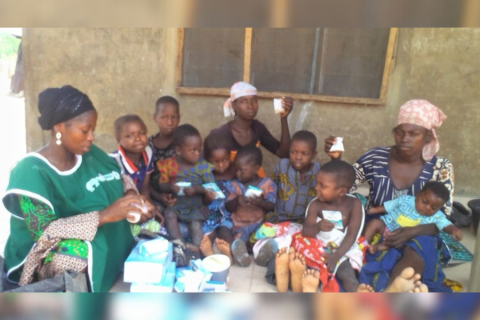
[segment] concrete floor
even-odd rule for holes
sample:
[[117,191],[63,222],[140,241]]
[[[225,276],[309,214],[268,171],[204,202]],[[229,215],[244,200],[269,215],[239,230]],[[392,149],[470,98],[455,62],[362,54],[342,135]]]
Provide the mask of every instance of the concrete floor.
[[[8,90],[9,82],[0,79],[0,144],[5,152],[2,153],[0,172],[0,194],[6,189],[10,170],[14,167],[15,163],[25,155],[25,118],[24,99],[12,96],[7,94]],[[266,268],[257,266],[253,262],[248,268],[241,268],[235,265],[231,267],[229,279],[229,289],[234,292],[276,292],[276,288],[268,284],[264,279]],[[465,263],[454,267],[446,268],[445,272],[448,278],[458,281],[464,285],[464,291],[468,291],[468,286],[470,274],[471,263]],[[4,247],[9,234],[9,214],[0,201],[0,254],[3,255]],[[476,237],[474,236],[472,228],[464,229],[464,238],[462,242],[473,254],[474,253]],[[120,278],[112,290],[118,292],[129,292],[129,284],[123,283]],[[466,205],[469,199],[465,197],[456,197],[455,200],[461,202]],[[366,189],[364,188],[362,194]]]
[[[464,289],[463,292],[468,292],[468,286],[470,282],[470,274],[472,263],[464,263],[457,266],[443,268],[447,278],[453,280],[460,282],[463,286]],[[461,229],[464,235],[464,237],[461,242],[472,254],[475,252],[475,246],[477,237],[474,233],[473,227],[471,226],[468,228]],[[467,203],[472,199],[467,197],[455,197],[455,201],[462,203],[468,209]]]
[[[276,287],[267,283],[265,280],[266,267],[261,267],[253,263],[248,268],[242,268],[237,265],[233,265],[230,269],[228,287],[229,290],[234,292],[245,293],[277,292]],[[473,263],[465,263],[453,267],[443,268],[447,278],[460,282],[463,286],[464,292],[468,292],[468,287],[471,265]],[[473,228],[469,227],[469,228],[462,229],[464,236],[462,242],[473,254],[475,247],[476,238],[473,232]],[[129,292],[130,284],[128,283],[124,283],[120,277],[119,279],[112,289],[111,292]]]

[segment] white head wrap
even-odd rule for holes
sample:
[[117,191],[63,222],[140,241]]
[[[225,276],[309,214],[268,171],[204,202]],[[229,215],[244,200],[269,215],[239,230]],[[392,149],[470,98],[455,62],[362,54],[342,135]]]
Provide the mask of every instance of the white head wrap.
[[234,112],[232,106],[232,102],[239,98],[244,96],[257,95],[257,89],[250,84],[245,82],[237,82],[231,87],[230,94],[230,98],[226,100],[223,106],[224,112],[224,116],[226,117],[233,116]]

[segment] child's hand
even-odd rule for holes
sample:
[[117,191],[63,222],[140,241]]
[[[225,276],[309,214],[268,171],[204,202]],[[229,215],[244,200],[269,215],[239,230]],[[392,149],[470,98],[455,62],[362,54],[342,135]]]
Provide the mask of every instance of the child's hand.
[[192,187],[186,187],[188,188],[184,188],[183,191],[185,195],[185,196],[190,197],[195,195],[196,193],[194,188]]
[[173,197],[174,196],[170,193],[161,193],[160,196],[160,202],[167,207],[171,207],[172,206],[176,203],[177,199]]
[[255,197],[251,197],[247,198],[247,203],[250,203],[254,205],[259,206],[263,201],[264,199],[262,194],[261,196]]
[[320,231],[328,232],[330,231],[334,228],[334,224],[331,222],[325,219],[324,219],[317,223],[318,227],[319,225]]
[[330,150],[332,146],[336,141],[336,137],[332,136],[327,137],[325,140],[324,150],[327,155],[333,159],[339,159],[341,156],[342,152],[338,151],[330,152]]
[[340,258],[336,253],[330,253],[332,254],[324,253],[322,256],[325,264],[329,273],[333,273],[335,269],[337,263]]
[[463,238],[463,234],[461,230],[455,227],[452,233],[452,236],[456,239],[454,240],[461,241]]
[[404,246],[406,242],[407,242],[411,239],[417,235],[415,231],[415,227],[401,227],[391,232],[387,235],[386,235],[384,239],[384,243],[389,247],[400,248]]
[[244,206],[250,203],[250,199],[242,195],[240,195],[236,198],[238,198],[238,204]]
[[207,190],[204,196],[204,200],[208,203],[210,203],[215,199],[216,195],[216,193],[211,191],[209,191]]
[[290,97],[282,97],[282,108],[286,111],[280,114],[281,119],[287,118],[288,116],[291,112],[293,108],[294,103],[292,98]]
[[179,193],[180,189],[180,187],[174,183],[172,183],[170,187],[170,188],[172,192],[172,193],[177,194]]

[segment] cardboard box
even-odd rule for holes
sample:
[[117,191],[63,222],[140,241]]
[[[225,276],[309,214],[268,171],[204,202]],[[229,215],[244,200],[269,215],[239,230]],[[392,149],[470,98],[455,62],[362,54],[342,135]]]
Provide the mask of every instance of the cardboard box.
[[168,251],[169,242],[166,238],[159,237],[158,239],[154,239],[146,241],[143,241],[139,247],[139,253],[146,256],[153,255]]
[[124,282],[133,283],[153,283],[160,284],[166,273],[166,270],[173,258],[173,247],[172,243],[168,243],[168,250],[166,251],[151,255],[145,255],[140,253],[140,247],[144,241],[140,241],[135,247],[125,262],[124,267]]
[[227,289],[226,284],[225,282],[213,281],[206,281],[205,286],[204,292],[212,292],[209,290],[213,290],[215,292],[225,292]]
[[160,284],[152,283],[139,283],[135,282],[131,284],[130,291],[138,293],[154,293],[169,292],[173,292],[175,281],[175,269],[176,269],[174,261],[170,262],[165,275],[163,279]]
[[210,182],[212,183],[207,183],[202,185],[205,189],[216,194],[215,199],[219,200],[220,199],[225,199],[225,195],[224,194],[220,189],[215,182]]
[[251,197],[249,198],[258,197],[262,196],[263,192],[262,190],[256,187],[249,185],[245,194],[245,197]]
[[210,280],[212,276],[212,273],[205,270],[200,259],[190,261],[190,266],[182,268],[176,269],[176,282],[174,288],[176,292],[204,292],[206,282]]

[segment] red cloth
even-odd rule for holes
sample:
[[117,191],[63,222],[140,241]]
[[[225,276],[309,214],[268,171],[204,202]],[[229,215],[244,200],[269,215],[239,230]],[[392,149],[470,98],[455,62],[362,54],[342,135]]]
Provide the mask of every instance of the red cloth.
[[[304,237],[299,233],[292,236],[292,247],[294,247],[296,251],[304,255],[307,266],[319,270],[320,276],[320,281],[322,284],[322,292],[340,292],[340,288],[334,274],[329,273],[322,259],[322,254],[328,253],[325,248],[329,245],[316,238]],[[369,246],[362,235],[357,241],[357,243],[364,254]]]
[[319,275],[320,281],[322,285],[322,292],[340,292],[340,288],[333,274],[329,273],[322,259],[322,255],[327,252],[323,248],[327,246],[320,240],[315,238],[303,237],[300,232],[293,236],[292,241],[292,247],[294,247],[296,251],[304,255],[306,263],[308,267],[313,268],[319,270]]

